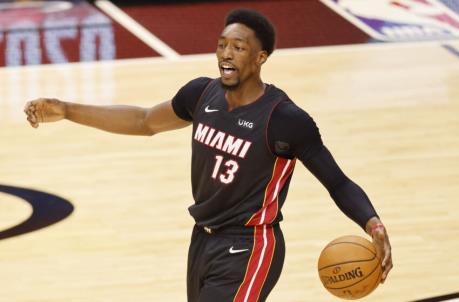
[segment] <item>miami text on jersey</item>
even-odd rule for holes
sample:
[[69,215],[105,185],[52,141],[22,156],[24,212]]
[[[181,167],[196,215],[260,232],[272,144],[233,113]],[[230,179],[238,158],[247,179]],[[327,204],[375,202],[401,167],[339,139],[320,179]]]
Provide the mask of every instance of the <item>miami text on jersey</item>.
[[199,123],[194,134],[194,140],[195,140],[212,148],[214,148],[241,158],[244,158],[248,151],[252,143],[248,141],[233,136],[226,133],[222,131],[218,131],[206,125]]

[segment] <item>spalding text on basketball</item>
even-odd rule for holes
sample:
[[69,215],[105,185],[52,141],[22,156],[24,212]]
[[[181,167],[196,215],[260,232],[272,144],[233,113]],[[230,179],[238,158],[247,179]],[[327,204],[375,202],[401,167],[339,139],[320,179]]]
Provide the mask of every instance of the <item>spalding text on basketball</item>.
[[363,277],[363,273],[360,267],[358,267],[351,271],[345,272],[341,274],[330,276],[323,276],[325,286],[326,285],[333,284],[344,281]]

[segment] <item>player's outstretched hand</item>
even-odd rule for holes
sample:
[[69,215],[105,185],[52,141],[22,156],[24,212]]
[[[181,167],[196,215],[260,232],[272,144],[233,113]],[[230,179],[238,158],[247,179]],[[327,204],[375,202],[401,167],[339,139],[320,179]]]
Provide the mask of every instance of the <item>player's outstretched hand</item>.
[[382,266],[383,270],[381,279],[381,283],[384,283],[390,270],[391,270],[393,266],[392,259],[391,251],[391,247],[386,229],[382,226],[383,227],[378,227],[374,229],[372,233],[373,241],[374,245],[376,246],[377,252],[379,256],[382,260]]
[[41,98],[27,102],[24,108],[27,118],[32,127],[37,128],[39,125],[39,123],[47,122],[51,122],[58,121],[65,118],[65,103],[56,99]]

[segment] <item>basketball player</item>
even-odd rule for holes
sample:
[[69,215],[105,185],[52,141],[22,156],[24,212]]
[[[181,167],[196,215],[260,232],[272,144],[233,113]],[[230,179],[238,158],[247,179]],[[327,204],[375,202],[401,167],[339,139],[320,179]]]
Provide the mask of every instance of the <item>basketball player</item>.
[[55,99],[39,99],[26,103],[25,110],[28,120],[35,129],[41,122],[51,122],[63,119],[115,133],[135,135],[150,135],[192,125],[192,190],[195,203],[188,209],[196,222],[192,235],[188,259],[187,288],[188,302],[265,301],[280,275],[284,259],[284,240],[279,224],[282,219],[281,209],[286,198],[296,159],[300,160],[328,190],[339,208],[371,236],[383,261],[383,283],[392,267],[391,250],[387,232],[364,191],[343,173],[324,144],[314,121],[307,113],[295,105],[283,91],[271,84],[264,83],[260,77],[261,68],[274,49],[275,33],[272,24],[263,16],[253,10],[234,10],[227,16],[224,28],[219,38],[216,52],[220,77],[216,79],[196,78],[181,88],[172,100],[147,109],[129,106],[93,106],[66,102]]

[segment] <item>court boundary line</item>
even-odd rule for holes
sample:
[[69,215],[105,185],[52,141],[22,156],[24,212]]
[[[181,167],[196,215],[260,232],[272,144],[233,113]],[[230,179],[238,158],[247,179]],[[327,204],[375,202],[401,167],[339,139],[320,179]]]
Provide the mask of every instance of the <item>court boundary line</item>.
[[459,292],[455,292],[457,293],[448,294],[434,297],[416,300],[411,302],[433,302],[448,301],[453,302],[457,301],[459,302]]
[[[445,39],[447,40],[425,41],[395,42],[365,43],[359,44],[339,45],[307,47],[275,49],[272,57],[283,56],[298,55],[319,53],[323,54],[341,52],[354,52],[381,49],[399,49],[415,47],[428,47],[437,46],[442,49],[447,53],[443,45],[448,44],[452,46],[459,46],[459,39]],[[208,60],[215,57],[215,53],[204,53],[202,54],[196,54],[182,55],[172,60],[166,57],[159,56],[153,57],[131,58],[101,61],[79,62],[71,62],[55,64],[28,65],[12,66],[6,66],[0,67],[0,71],[26,68],[35,69],[57,68],[58,69],[66,68],[68,66],[81,66],[82,68],[93,67],[96,65],[107,65],[146,64],[167,64],[173,62],[191,62]]]
[[459,49],[456,49],[453,45],[447,44],[443,44],[442,47],[458,58],[459,58]]
[[354,16],[350,14],[348,14],[341,10],[337,4],[330,0],[320,0],[321,3],[325,5],[331,10],[349,22],[357,28],[369,35],[369,36],[382,41],[391,41],[385,37],[374,30],[369,26]]
[[[389,42],[398,42],[399,40],[384,36],[384,35],[378,32],[355,16],[351,13],[346,12],[343,8],[331,0],[318,0],[325,5],[330,9],[345,19],[359,29],[366,33],[371,37],[378,40]],[[448,15],[456,15],[456,13],[446,5],[440,1],[436,1],[437,4],[447,11]],[[457,30],[455,28],[451,28],[454,34],[457,34]],[[430,40],[428,37],[426,40]]]
[[96,6],[127,30],[151,48],[157,52],[164,57],[170,60],[176,60],[180,58],[180,54],[173,49],[147,29],[111,2],[107,0],[96,0],[94,3]]

